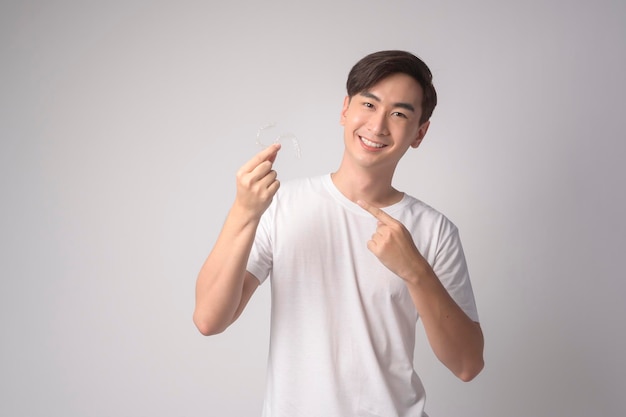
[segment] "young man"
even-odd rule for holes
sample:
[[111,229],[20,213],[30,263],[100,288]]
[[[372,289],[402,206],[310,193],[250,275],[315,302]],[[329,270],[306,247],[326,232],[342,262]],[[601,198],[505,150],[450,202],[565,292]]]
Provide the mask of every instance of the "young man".
[[429,120],[437,100],[430,70],[418,57],[404,51],[383,51],[367,55],[351,69],[340,122],[344,127],[345,152],[339,168],[332,174],[291,181],[281,186],[272,165],[281,146],[277,143],[260,152],[237,172],[237,196],[218,238],[198,276],[194,322],[203,335],[220,333],[238,318],[257,287],[271,275],[272,295],[270,349],[264,417],[333,416],[424,416],[424,390],[413,366],[416,321],[420,316],[429,342],[438,359],[464,382],[473,379],[483,368],[483,338],[462,247],[456,227],[441,213],[391,186],[394,170],[407,149],[419,147],[429,127]]

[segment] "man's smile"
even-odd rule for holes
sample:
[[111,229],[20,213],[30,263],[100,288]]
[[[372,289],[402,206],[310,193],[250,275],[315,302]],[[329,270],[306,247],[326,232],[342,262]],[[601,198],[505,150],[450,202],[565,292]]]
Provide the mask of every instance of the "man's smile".
[[370,148],[382,148],[387,146],[386,144],[375,142],[368,139],[364,137],[360,136],[359,137],[359,138],[363,144]]

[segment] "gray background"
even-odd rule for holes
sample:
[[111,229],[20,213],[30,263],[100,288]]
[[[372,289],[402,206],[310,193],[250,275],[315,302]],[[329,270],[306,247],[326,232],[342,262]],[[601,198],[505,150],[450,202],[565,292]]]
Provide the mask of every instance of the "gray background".
[[347,72],[359,57],[379,49],[409,49],[425,59],[433,71],[440,101],[424,144],[401,163],[395,185],[445,212],[461,229],[486,338],[486,370],[469,385],[456,380],[435,358],[419,328],[416,364],[428,393],[427,409],[432,416],[623,416],[626,384],[623,283],[625,142],[626,3],[622,1],[330,1],[156,2],[128,1],[3,1],[0,10],[0,76],[1,297],[0,414],[6,416],[257,416],[261,408],[268,337],[269,287],[263,285],[240,320],[222,335],[204,339],[191,322],[195,276],[213,243],[234,195],[234,172],[257,151],[255,130],[268,121],[278,122],[274,133],[293,132],[298,136],[303,156],[298,161],[287,143],[276,165],[282,180],[330,172],[337,167],[343,147],[339,117]]

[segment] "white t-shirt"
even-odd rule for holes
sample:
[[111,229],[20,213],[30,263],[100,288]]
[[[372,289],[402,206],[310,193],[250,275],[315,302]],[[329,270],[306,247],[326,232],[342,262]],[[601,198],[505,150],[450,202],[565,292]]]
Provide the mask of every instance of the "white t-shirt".
[[[263,216],[256,235],[247,268],[262,283],[270,275],[272,295],[270,349],[263,417],[344,417],[348,416],[381,417],[403,416],[423,417],[425,396],[423,386],[413,367],[416,322],[418,315],[404,281],[389,270],[367,248],[367,243],[376,229],[377,219],[341,194],[328,175],[284,182]],[[479,321],[465,259],[457,229],[445,216],[406,193],[401,201],[382,210],[404,224],[411,233],[416,245],[453,298],[472,320]]]

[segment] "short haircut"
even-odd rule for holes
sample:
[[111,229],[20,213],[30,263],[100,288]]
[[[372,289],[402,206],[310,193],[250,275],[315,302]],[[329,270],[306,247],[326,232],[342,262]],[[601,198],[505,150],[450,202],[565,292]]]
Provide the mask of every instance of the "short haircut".
[[350,98],[367,90],[385,78],[398,73],[406,74],[414,78],[422,88],[423,94],[421,109],[420,124],[429,120],[437,103],[437,94],[432,82],[432,73],[426,64],[418,57],[408,52],[399,50],[386,50],[372,53],[364,57],[355,64],[349,73],[346,85],[348,94]]

